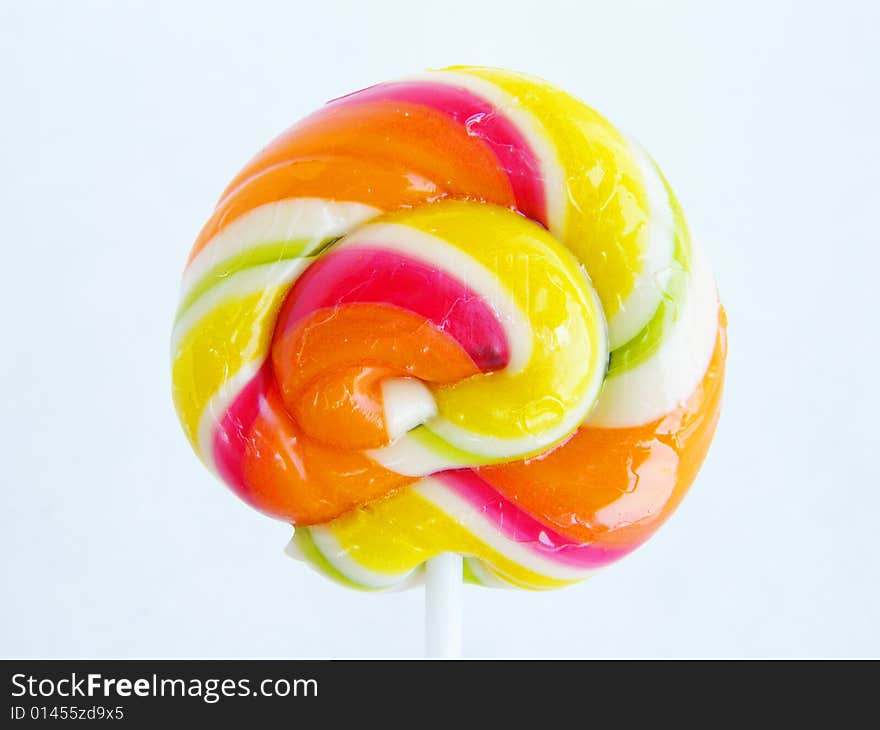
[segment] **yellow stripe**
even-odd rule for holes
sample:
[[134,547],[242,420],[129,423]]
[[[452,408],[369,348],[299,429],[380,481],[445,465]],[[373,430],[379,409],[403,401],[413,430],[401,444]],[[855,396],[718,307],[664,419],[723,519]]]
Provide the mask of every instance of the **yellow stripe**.
[[533,114],[547,132],[564,172],[565,190],[547,193],[564,195],[567,202],[566,231],[554,231],[585,265],[592,279],[608,319],[616,314],[633,288],[641,268],[642,252],[647,244],[648,199],[642,183],[642,175],[626,141],[610,122],[577,99],[537,78],[498,69],[453,66],[452,70],[492,82],[515,99],[515,105]]
[[558,588],[577,582],[551,578],[528,569],[508,558],[477,538],[461,524],[410,488],[346,514],[326,525],[311,529],[329,530],[349,558],[367,570],[386,575],[399,575],[415,568],[425,561],[443,552],[451,551],[478,558],[486,562],[505,580],[521,587],[543,589]]
[[[503,208],[467,202],[444,202],[389,216],[385,219],[424,231],[457,247],[499,279],[528,321],[534,343],[530,360],[520,372],[501,371],[479,375],[433,389],[440,414],[452,424],[473,433],[500,438],[520,438],[541,434],[558,425],[574,410],[584,411],[591,405],[605,371],[607,352],[605,325],[600,308],[576,259],[543,228]],[[451,272],[466,282],[468,272]]]
[[283,287],[274,287],[243,297],[231,298],[215,309],[198,323],[182,341],[174,354],[172,376],[174,401],[185,432],[194,448],[198,451],[198,424],[206,405],[217,393],[225,382],[245,365],[266,358],[277,312],[288,288],[286,283]]

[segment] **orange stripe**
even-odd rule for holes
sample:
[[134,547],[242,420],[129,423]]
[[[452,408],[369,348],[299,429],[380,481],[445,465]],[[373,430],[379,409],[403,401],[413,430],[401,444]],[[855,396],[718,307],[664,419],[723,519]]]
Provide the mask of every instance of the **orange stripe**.
[[719,314],[718,338],[711,362],[699,386],[682,406],[658,420],[638,427],[615,429],[580,428],[570,440],[551,452],[535,459],[477,469],[481,476],[501,493],[529,513],[565,535],[582,542],[613,548],[632,548],[648,539],[677,507],[692,483],[707,453],[719,417],[726,356],[726,318],[722,309]]
[[[272,347],[272,363],[284,402],[304,430],[314,438],[341,448],[364,449],[383,447],[388,443],[380,392],[381,379],[395,376],[410,376],[429,383],[452,383],[474,375],[479,370],[457,341],[422,317],[407,311],[383,304],[358,303],[336,308],[318,310],[287,331],[276,330]],[[284,322],[286,318],[283,310],[277,321]]]
[[361,505],[387,495],[415,481],[382,468],[360,452],[326,446],[308,437],[287,414],[278,390],[273,385],[261,405],[261,411],[249,435],[242,466],[243,477],[248,487],[247,499],[256,508],[273,517],[298,525],[320,524]]
[[413,104],[381,101],[325,107],[282,134],[245,166],[224,193],[215,212],[198,237],[189,260],[225,225],[258,205],[288,197],[307,196],[366,203],[388,211],[445,197],[474,198],[513,208],[515,201],[510,184],[488,145],[442,112]]

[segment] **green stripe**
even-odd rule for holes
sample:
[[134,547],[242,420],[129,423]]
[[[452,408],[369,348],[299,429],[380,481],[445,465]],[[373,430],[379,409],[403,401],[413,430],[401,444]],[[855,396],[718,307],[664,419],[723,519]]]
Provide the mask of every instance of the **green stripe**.
[[478,466],[486,463],[485,457],[462,450],[449,443],[429,429],[426,425],[422,424],[409,431],[407,435],[420,445],[454,463],[464,466]]
[[473,571],[470,565],[470,559],[466,558],[463,561],[463,583],[482,586],[484,585]]
[[660,304],[648,324],[632,339],[611,353],[607,377],[613,377],[636,367],[651,358],[657,351],[678,317],[681,301],[687,286],[687,271],[677,268],[671,273]]
[[651,159],[653,164],[664,185],[673,215],[675,235],[673,259],[676,266],[672,272],[666,285],[661,302],[648,324],[633,338],[623,345],[614,350],[611,354],[607,378],[613,377],[634,368],[648,360],[656,353],[676,322],[680,313],[682,301],[686,293],[692,258],[692,244],[690,234],[681,207],[662,172]]
[[339,238],[337,237],[325,239],[299,239],[261,244],[245,250],[220,262],[202,276],[191,288],[179,306],[175,322],[179,320],[190,306],[210,289],[226,280],[233,275],[242,271],[267,264],[279,263],[302,257],[306,255],[316,256]]
[[327,577],[349,588],[364,591],[378,591],[383,589],[362,585],[352,580],[342,573],[334,566],[329,561],[320,551],[314,541],[309,528],[303,527],[297,527],[294,533],[294,542],[304,557],[314,568]]
[[570,434],[565,434],[552,443],[536,448],[531,451],[515,456],[492,456],[472,453],[450,443],[441,436],[433,432],[427,424],[422,424],[407,432],[406,436],[416,442],[421,446],[441,456],[449,462],[458,465],[454,468],[466,467],[487,466],[493,464],[506,464],[512,461],[518,461],[531,458],[545,453],[568,438]]
[[569,434],[564,435],[552,444],[537,448],[532,451],[518,455],[514,457],[506,456],[495,457],[468,452],[450,443],[431,430],[427,424],[423,424],[407,432],[407,436],[411,438],[422,446],[428,449],[460,467],[473,467],[504,463],[538,456],[546,452],[554,446],[568,438]]

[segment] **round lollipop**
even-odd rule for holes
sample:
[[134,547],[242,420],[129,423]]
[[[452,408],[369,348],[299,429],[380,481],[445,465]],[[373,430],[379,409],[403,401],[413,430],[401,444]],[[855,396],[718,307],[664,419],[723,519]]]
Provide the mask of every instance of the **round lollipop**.
[[725,323],[711,272],[690,234],[671,188],[649,155],[592,109],[539,79],[499,69],[459,67],[372,87],[335,100],[284,133],[255,157],[229,185],[195,243],[184,273],[172,344],[174,400],[185,432],[201,460],[251,506],[295,526],[294,551],[330,578],[360,589],[390,589],[420,576],[425,562],[437,559],[429,574],[486,585],[550,590],[579,581],[642,544],[678,506],[706,455],[718,418],[725,362]]

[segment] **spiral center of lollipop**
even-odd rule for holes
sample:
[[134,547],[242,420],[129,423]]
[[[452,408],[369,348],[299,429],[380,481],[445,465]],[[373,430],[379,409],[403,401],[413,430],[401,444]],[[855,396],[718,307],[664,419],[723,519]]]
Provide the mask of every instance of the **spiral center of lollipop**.
[[381,242],[350,246],[343,241],[312,264],[291,289],[280,311],[272,344],[272,364],[287,410],[307,434],[327,444],[350,449],[378,449],[438,414],[430,386],[453,382],[506,365],[510,355],[504,331],[482,299],[455,278],[419,260],[381,246]]
[[[319,255],[292,286],[280,309],[272,341],[271,362],[284,406],[303,433],[329,446],[362,451],[398,473],[416,476],[463,464],[502,461],[542,451],[570,434],[582,421],[598,393],[607,359],[604,322],[596,296],[575,260],[543,228],[503,208],[475,202],[445,201],[390,215],[356,229]],[[437,458],[425,459],[426,446]]]

